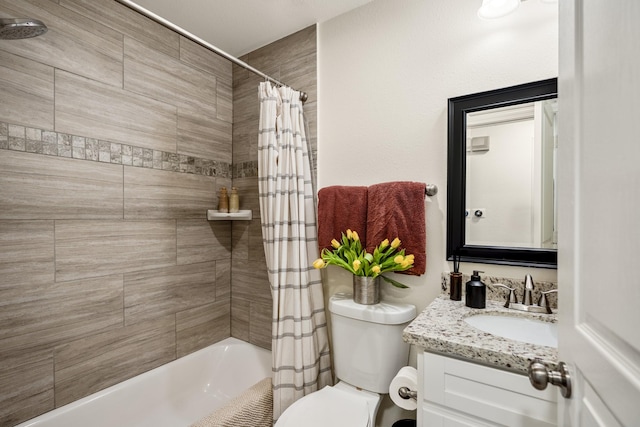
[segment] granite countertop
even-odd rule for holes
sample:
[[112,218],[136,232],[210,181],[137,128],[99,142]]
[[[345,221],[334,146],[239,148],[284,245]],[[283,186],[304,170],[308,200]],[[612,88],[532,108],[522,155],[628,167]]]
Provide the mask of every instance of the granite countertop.
[[466,307],[464,301],[453,301],[446,295],[441,295],[419,314],[403,331],[403,338],[405,342],[421,347],[426,351],[441,354],[516,372],[526,374],[531,359],[540,358],[552,368],[558,363],[557,348],[535,345],[504,338],[481,331],[464,322],[464,318],[474,315],[483,314],[487,315],[496,314],[536,319],[551,322],[557,322],[557,314],[536,314],[504,308],[504,302],[486,300],[486,309],[475,309]]

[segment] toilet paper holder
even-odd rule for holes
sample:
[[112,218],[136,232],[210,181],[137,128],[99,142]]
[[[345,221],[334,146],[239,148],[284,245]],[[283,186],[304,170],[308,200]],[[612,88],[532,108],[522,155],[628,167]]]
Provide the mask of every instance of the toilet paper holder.
[[399,388],[398,393],[398,394],[401,398],[406,400],[410,399],[417,400],[417,391],[414,391],[405,386]]

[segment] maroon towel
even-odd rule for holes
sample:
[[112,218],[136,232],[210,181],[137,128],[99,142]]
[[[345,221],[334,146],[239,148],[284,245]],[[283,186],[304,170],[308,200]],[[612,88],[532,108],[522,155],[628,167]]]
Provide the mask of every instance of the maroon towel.
[[414,266],[410,269],[399,273],[415,275],[425,274],[426,265],[425,197],[426,184],[415,182],[390,182],[369,186],[368,191],[367,230],[366,239],[368,252],[372,252],[377,245],[386,238],[391,242],[397,236],[401,241],[401,248],[405,249],[407,254],[415,254]]
[[367,211],[367,187],[361,186],[330,186],[319,190],[318,195],[318,243],[320,251],[324,248],[331,248],[331,239],[341,240],[341,233],[349,229],[358,233],[364,248],[366,235]]

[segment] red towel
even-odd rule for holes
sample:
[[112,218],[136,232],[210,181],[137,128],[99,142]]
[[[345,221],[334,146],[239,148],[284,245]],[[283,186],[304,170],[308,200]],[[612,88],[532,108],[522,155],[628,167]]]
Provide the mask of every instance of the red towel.
[[391,242],[397,236],[401,241],[401,248],[405,249],[407,254],[415,254],[414,265],[411,269],[399,273],[414,275],[425,274],[426,265],[425,197],[426,184],[415,182],[402,182],[398,181],[373,185],[368,188],[367,230],[366,239],[368,252],[372,252],[377,245],[386,238]]
[[364,248],[365,244],[367,217],[367,187],[361,186],[330,186],[319,190],[318,195],[318,241],[320,252],[324,248],[331,248],[331,240],[335,238],[340,241],[342,233],[349,229],[357,232]]

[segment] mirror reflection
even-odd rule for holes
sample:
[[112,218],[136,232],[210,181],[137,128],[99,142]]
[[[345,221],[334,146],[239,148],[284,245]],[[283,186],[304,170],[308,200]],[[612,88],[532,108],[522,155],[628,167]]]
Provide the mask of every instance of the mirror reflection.
[[557,98],[549,99],[466,113],[466,162],[465,239],[466,245],[476,245],[556,249],[557,243],[555,185],[555,162],[557,142],[556,122]]
[[455,253],[461,261],[552,268],[557,267],[556,228],[555,162],[556,152],[557,79],[553,78],[504,88],[450,98],[448,104],[448,131],[447,256],[450,261]]

